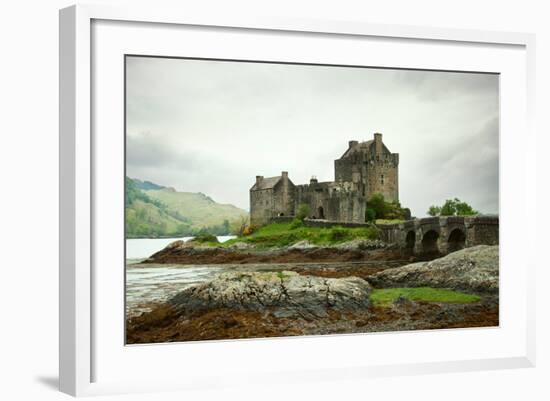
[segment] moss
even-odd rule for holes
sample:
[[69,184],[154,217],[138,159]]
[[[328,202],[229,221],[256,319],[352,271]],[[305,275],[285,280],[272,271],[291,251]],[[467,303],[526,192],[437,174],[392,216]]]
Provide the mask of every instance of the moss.
[[417,288],[398,288],[374,289],[371,295],[371,300],[375,306],[390,306],[400,297],[404,297],[413,301],[437,302],[444,303],[470,303],[479,301],[481,298],[476,295],[468,294],[453,290],[427,287],[419,287]]

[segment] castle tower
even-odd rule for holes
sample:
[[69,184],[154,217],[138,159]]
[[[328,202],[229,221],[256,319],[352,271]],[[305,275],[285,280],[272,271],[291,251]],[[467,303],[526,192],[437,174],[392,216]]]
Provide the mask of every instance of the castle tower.
[[340,159],[335,160],[335,180],[338,182],[349,182],[357,184],[360,190],[367,199],[375,193],[382,193],[387,201],[399,201],[398,171],[399,159],[399,154],[390,152],[383,142],[383,138],[381,133],[375,133],[373,139],[365,142],[349,141],[349,147]]

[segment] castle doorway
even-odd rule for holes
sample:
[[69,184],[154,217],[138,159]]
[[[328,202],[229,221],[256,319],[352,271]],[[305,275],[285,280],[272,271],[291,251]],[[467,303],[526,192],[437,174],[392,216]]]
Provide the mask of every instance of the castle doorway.
[[324,210],[322,206],[319,206],[318,211],[319,220],[320,219],[325,219]]

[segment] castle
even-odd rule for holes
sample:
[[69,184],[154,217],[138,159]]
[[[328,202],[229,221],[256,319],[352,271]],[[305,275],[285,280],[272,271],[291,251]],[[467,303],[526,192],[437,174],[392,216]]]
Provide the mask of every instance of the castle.
[[296,185],[289,179],[288,172],[284,171],[280,176],[265,178],[261,176],[256,176],[256,182],[250,190],[250,219],[252,225],[258,226],[268,223],[273,217],[282,216],[294,216],[300,205],[305,204],[309,205],[311,213],[310,218],[357,223],[365,222],[365,215],[367,199],[374,193],[381,193],[387,201],[398,201],[398,174],[399,154],[390,152],[382,140],[382,134],[376,132],[373,139],[365,142],[349,141],[349,147],[341,157],[334,161],[335,175],[335,182],[318,182],[315,177],[311,179],[309,184]]

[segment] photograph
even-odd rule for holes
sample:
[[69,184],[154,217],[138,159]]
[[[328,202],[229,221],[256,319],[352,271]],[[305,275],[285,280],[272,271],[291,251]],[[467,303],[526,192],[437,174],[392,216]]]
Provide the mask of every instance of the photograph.
[[125,167],[124,177],[125,259],[119,263],[125,274],[125,344],[133,344],[372,333],[499,326],[499,73],[382,68],[377,66],[308,64],[271,61],[211,59],[124,55]]

